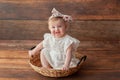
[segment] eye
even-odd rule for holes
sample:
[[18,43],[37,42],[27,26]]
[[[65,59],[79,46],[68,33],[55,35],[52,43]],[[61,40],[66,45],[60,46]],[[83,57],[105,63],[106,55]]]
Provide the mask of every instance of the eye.
[[58,26],[59,28],[63,26]]
[[52,26],[52,28],[55,28],[55,26]]

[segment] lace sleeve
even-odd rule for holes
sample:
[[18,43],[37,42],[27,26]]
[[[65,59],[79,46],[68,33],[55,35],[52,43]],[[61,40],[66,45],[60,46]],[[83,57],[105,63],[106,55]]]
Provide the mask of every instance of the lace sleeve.
[[44,47],[48,47],[49,43],[49,39],[50,35],[49,33],[45,33],[44,35],[43,46]]
[[74,42],[73,45],[74,50],[76,51],[80,44],[80,41],[74,38],[73,41]]

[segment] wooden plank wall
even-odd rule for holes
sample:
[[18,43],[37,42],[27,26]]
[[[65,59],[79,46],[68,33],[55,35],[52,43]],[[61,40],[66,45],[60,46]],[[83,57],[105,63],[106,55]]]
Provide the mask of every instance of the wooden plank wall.
[[[27,46],[25,46],[25,40],[39,40],[43,39],[43,34],[50,31],[47,28],[48,25],[47,24],[48,17],[51,15],[51,11],[53,7],[54,7],[60,11],[60,12],[68,14],[72,16],[74,20],[71,25],[71,27],[68,32],[68,33],[74,37],[78,38],[81,42],[81,49],[86,50],[92,49],[92,50],[97,48],[98,51],[100,49],[98,48],[111,50],[111,49],[115,50],[120,48],[120,7],[120,1],[118,0],[70,0],[72,1],[66,0],[26,0],[22,1],[16,0],[0,0],[0,39],[2,43],[1,46],[6,46],[3,42],[11,43],[13,46],[11,47],[18,47],[22,45],[18,45],[18,44],[19,40],[24,41],[23,42],[23,44],[26,48],[29,44],[26,43]],[[14,40],[18,40],[18,41],[12,41]],[[11,39],[11,42],[7,42],[10,41]],[[15,44],[17,44],[17,45],[13,45]]]
[[66,80],[80,80],[78,79],[85,80],[107,80],[105,79],[112,80],[120,80],[120,26],[120,0],[0,0],[0,80],[16,80],[20,79],[25,80],[25,79],[32,80],[42,80],[40,79],[47,80],[56,80],[56,78],[50,78],[44,77],[38,74],[32,70],[27,61],[28,61],[28,55],[27,50],[31,47],[35,45],[40,42],[41,39],[43,39],[43,34],[50,31],[47,28],[47,22],[48,18],[51,14],[50,12],[54,6],[59,11],[70,15],[73,16],[74,21],[71,25],[71,27],[68,32],[68,33],[74,37],[78,38],[81,42],[79,50],[80,53],[88,56],[86,63],[82,66],[80,71],[76,74],[72,76],[70,76],[66,78],[57,78],[59,80],[59,79]]

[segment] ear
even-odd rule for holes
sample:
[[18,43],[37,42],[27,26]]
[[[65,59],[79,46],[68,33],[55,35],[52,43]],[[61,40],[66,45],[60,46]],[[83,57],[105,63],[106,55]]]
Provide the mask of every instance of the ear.
[[50,30],[50,26],[48,26],[49,31]]

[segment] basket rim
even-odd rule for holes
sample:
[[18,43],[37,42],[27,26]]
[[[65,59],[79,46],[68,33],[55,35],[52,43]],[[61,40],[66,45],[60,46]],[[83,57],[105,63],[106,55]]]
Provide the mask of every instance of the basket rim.
[[[39,69],[43,69],[52,71],[56,71],[60,72],[64,70],[58,69],[48,68],[40,67],[36,66],[31,63],[31,60],[28,61],[28,62],[30,65]],[[84,60],[82,60],[79,65],[75,66],[77,67],[72,67],[67,70],[74,69],[78,68],[83,64]],[[79,58],[79,60],[80,60],[80,59]]]

